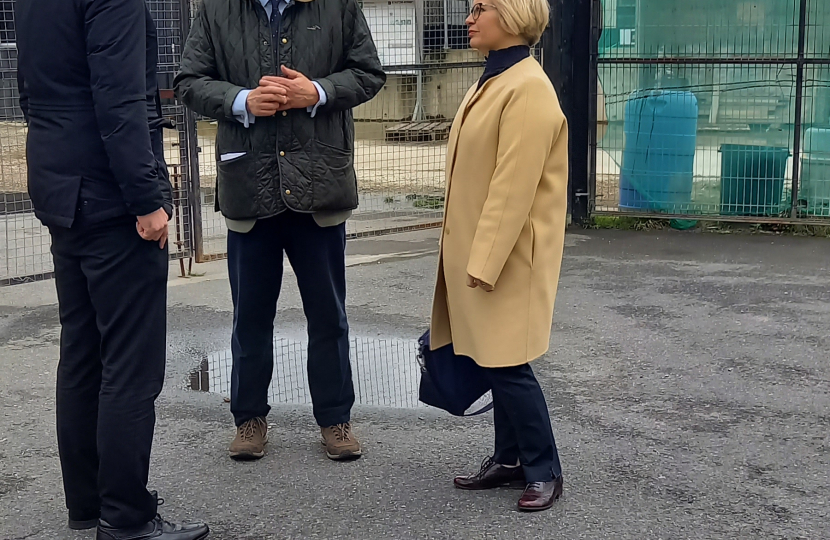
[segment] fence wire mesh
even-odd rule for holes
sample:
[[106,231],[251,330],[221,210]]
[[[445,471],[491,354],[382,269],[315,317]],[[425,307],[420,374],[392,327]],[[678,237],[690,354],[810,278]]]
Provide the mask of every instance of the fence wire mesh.
[[606,117],[608,123],[598,128],[595,166],[592,172],[593,212],[605,213],[661,214],[753,220],[814,219],[830,216],[830,72],[830,8],[824,0],[761,0],[726,2],[714,0],[605,0],[600,19],[603,26],[597,52],[599,95],[598,118]]
[[48,232],[34,216],[28,193],[25,143],[26,139],[26,128],[22,112],[19,107],[17,83],[17,55],[14,22],[14,2],[0,2],[0,246],[0,285],[43,279],[51,276],[53,270]]
[[[48,231],[34,215],[28,193],[26,155],[26,126],[19,105],[17,82],[17,55],[14,19],[14,1],[1,1],[0,6],[0,286],[49,278],[54,273],[50,249],[51,241]],[[187,156],[181,143],[184,132],[180,131],[165,131],[165,156],[168,162],[174,190],[175,215],[171,223],[171,235],[170,250],[172,259],[190,256],[192,248],[191,222],[188,197]],[[182,41],[180,0],[152,0],[147,2],[158,26],[159,56],[159,84],[162,89],[171,89],[173,75],[178,66]],[[172,101],[169,91],[163,109],[164,115],[183,127],[184,109]]]
[[158,81],[164,117],[174,121],[175,129],[164,131],[164,139],[165,157],[173,190],[174,216],[170,223],[170,247],[171,257],[181,259],[192,256],[194,248],[192,240],[191,190],[185,116],[186,112],[183,106],[177,103],[173,95],[173,79],[180,63],[182,49],[185,37],[183,33],[182,20],[183,15],[180,0],[146,0],[156,24],[159,54],[158,65]]

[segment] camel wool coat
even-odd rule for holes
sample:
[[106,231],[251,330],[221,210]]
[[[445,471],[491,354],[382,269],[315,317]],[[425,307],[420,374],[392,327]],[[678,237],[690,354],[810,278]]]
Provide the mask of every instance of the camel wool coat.
[[[553,312],[563,251],[567,208],[568,157],[567,124],[552,84],[535,58],[529,57],[468,92],[456,116],[449,137],[446,170],[445,211],[431,321],[431,348],[436,349],[452,343],[456,354],[469,356],[482,366],[492,368],[522,365],[542,356],[549,348]],[[467,287],[467,274],[495,287],[492,292]]]

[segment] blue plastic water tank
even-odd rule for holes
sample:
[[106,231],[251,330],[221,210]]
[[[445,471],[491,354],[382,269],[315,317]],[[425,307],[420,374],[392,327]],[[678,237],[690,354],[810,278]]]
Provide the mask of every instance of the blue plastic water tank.
[[626,103],[624,129],[625,141],[620,181],[620,209],[655,210],[688,214],[693,188],[693,174],[699,109],[697,100],[693,93],[686,91],[649,90],[633,92]]

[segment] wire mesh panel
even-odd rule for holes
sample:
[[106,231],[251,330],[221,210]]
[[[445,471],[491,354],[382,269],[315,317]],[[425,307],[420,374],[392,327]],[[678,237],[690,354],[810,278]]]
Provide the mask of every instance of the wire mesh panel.
[[191,192],[185,116],[185,108],[174,99],[173,90],[173,79],[180,63],[181,55],[184,39],[182,21],[183,14],[180,0],[146,0],[156,24],[159,54],[158,80],[162,101],[163,115],[175,123],[175,129],[165,129],[164,134],[165,157],[173,190],[174,216],[170,223],[170,257],[177,258],[191,257],[193,248],[190,197]]
[[[13,1],[0,1],[0,286],[52,277],[53,267],[50,249],[51,241],[48,231],[35,216],[28,192],[26,154],[26,126],[20,109],[17,82],[17,56]],[[169,164],[175,199],[175,218],[171,222],[170,251],[173,258],[189,256],[192,243],[188,200],[186,156],[180,143],[183,132],[165,131],[165,153]],[[158,25],[160,88],[171,88],[173,73],[178,65],[182,39],[180,10],[178,0],[147,2]],[[172,94],[165,100],[164,115],[183,124],[183,110],[170,99]]]
[[810,105],[805,108],[803,122],[805,126],[800,165],[800,180],[798,196],[798,208],[802,215],[809,217],[830,217],[830,66],[810,66],[806,71],[805,80],[805,103]]
[[[598,117],[607,117],[608,129],[599,131],[592,180],[593,211],[724,217],[757,221],[826,216],[822,176],[828,174],[821,161],[830,155],[830,137],[824,137],[830,124],[830,83],[826,64],[830,64],[830,10],[822,0],[761,0],[726,2],[707,0],[605,0],[602,13],[603,29],[597,52],[598,78],[602,93]],[[800,178],[807,171],[809,192],[799,193]],[[809,143],[810,156],[803,154]]]
[[798,48],[798,20],[799,0],[603,0],[603,34],[600,46],[604,57],[621,59],[666,57],[723,59],[738,57],[748,59],[770,57],[794,57]]
[[19,102],[17,83],[17,55],[14,22],[14,2],[0,2],[0,284],[4,285],[49,277],[53,270],[50,248],[50,238],[48,232],[34,216],[28,193],[25,143],[26,139],[26,128]]
[[[680,214],[725,214],[771,216],[789,212],[792,171],[791,145],[794,121],[795,66],[777,64],[772,65],[680,65],[645,76],[663,78],[663,85],[646,89],[634,84],[643,74],[643,66],[621,65],[604,65],[600,72],[609,124],[608,131],[598,144],[596,178],[595,207],[599,212],[620,210]],[[745,163],[759,168],[756,182],[746,176]]]
[[[364,0],[362,7],[388,78],[387,83],[373,100],[356,108],[353,112],[355,123],[355,162],[359,191],[359,207],[347,224],[347,232],[352,237],[385,233],[438,225],[443,212],[444,182],[447,140],[453,118],[466,92],[481,75],[483,59],[478,53],[469,49],[465,21],[470,7],[466,0]],[[214,210],[216,175],[215,152],[216,121],[200,118],[195,122],[198,147],[200,191],[202,195],[201,219],[204,259],[225,256],[227,230],[222,216]]]
[[830,53],[830,29],[827,28],[830,23],[830,3],[825,0],[809,0],[806,12],[805,23],[806,42],[805,53],[806,57],[816,59],[827,58]]

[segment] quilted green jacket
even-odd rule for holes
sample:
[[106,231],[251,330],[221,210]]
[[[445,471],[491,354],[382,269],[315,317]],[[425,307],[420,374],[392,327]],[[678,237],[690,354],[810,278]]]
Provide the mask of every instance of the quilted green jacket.
[[[379,92],[386,81],[368,25],[356,0],[314,0],[295,3],[284,11],[276,61],[270,26],[264,9],[258,0],[203,0],[194,21],[182,55],[181,69],[175,81],[177,95],[189,108],[202,115],[218,120],[217,146],[217,207],[229,219],[247,219],[273,216],[287,208],[298,212],[343,211],[357,208],[358,199],[354,160],[354,129],[352,108],[371,99]],[[232,114],[232,103],[242,88],[256,88],[262,75],[275,75],[281,63],[318,82],[327,94],[327,101],[313,117],[305,110],[295,109],[257,120],[246,129]],[[218,156],[232,154],[239,157],[222,162]]]

